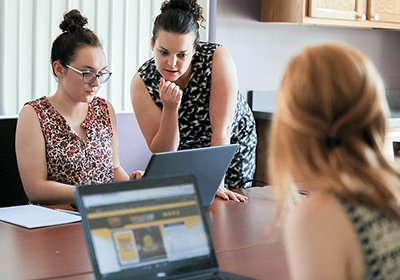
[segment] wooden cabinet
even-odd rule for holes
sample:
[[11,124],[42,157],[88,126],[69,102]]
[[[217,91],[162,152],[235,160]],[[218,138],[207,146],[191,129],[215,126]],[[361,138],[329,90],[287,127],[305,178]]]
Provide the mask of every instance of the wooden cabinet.
[[400,23],[400,0],[369,0],[370,4],[368,7],[368,19],[373,19],[377,21],[377,22]]
[[365,1],[349,0],[332,1],[330,0],[308,0],[309,6],[308,11],[309,17],[313,18],[332,19],[357,20],[366,20],[366,13],[365,6],[360,3]]
[[400,29],[400,0],[262,0],[261,15],[261,20],[268,22],[279,22],[296,23],[320,25],[343,26],[351,27],[370,28]]

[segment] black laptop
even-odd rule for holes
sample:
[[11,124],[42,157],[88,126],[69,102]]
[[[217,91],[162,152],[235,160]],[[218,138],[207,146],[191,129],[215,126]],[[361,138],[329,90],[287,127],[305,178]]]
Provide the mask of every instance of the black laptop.
[[219,186],[231,162],[233,157],[239,146],[238,144],[230,144],[228,145],[216,146],[192,149],[182,150],[171,152],[154,153],[151,157],[149,162],[145,170],[144,177],[174,176],[193,175],[196,177],[198,184],[200,193],[201,203],[204,207],[210,206],[213,201]]
[[228,277],[223,279],[251,279],[219,270],[217,261],[211,237],[199,199],[195,176],[182,176],[184,177],[150,178],[132,181],[110,183],[93,186],[80,186],[76,188],[76,200],[79,211],[82,217],[82,223],[89,254],[96,279],[214,279],[211,277]]

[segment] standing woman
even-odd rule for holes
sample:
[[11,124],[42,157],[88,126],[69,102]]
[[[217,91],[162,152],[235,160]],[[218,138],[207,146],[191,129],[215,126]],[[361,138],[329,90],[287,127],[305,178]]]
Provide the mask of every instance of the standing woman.
[[285,245],[292,279],[300,280],[327,279],[400,279],[400,167],[386,157],[383,151],[388,115],[388,111],[383,84],[381,78],[368,58],[351,47],[334,44],[327,44],[307,48],[294,58],[287,67],[277,98],[277,109],[272,123],[269,165],[272,185],[276,186],[281,196],[282,206],[288,205],[288,197],[291,192],[296,193],[298,188],[309,191],[309,195],[297,204],[288,214],[285,224]]
[[238,89],[236,68],[232,58],[227,49],[218,44],[199,41],[199,26],[204,20],[201,7],[193,0],[173,0],[162,3],[161,12],[155,19],[151,42],[151,47],[155,56],[143,64],[133,78],[131,86],[131,95],[132,105],[141,129],[149,147],[152,152],[161,152],[237,143],[241,146],[234,157],[225,177],[225,186],[220,186],[217,195],[225,199],[232,199],[238,201],[246,201],[246,197],[227,190],[231,188],[250,187],[255,171],[255,153],[257,140],[253,115],[244,97],[238,93]]
[[[53,43],[51,53],[52,70],[58,82],[58,87],[55,93],[49,97],[45,96],[26,103],[19,115],[16,134],[16,150],[18,166],[25,191],[31,202],[49,204],[74,203],[74,186],[81,185],[110,182],[116,180],[128,180],[129,177],[119,164],[116,128],[116,118],[112,105],[104,99],[96,96],[101,84],[107,82],[112,73],[107,69],[106,58],[101,44],[96,34],[86,27],[87,19],[81,15],[78,10],[72,10],[65,14],[60,26],[63,33],[58,36]],[[135,172],[130,177],[135,178],[139,174]]]

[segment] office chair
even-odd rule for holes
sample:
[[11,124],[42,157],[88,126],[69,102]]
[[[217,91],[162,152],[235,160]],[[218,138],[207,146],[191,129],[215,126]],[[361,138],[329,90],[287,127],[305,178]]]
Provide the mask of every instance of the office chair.
[[12,118],[0,118],[0,175],[0,207],[13,206],[27,204],[29,201],[24,191],[20,176],[18,169],[15,150],[15,135],[17,120],[16,116]]

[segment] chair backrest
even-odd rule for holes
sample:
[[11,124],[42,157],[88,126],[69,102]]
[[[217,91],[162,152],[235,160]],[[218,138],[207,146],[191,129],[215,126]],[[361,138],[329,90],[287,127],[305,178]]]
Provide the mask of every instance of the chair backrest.
[[0,118],[0,175],[0,207],[12,206],[17,205],[28,204],[28,199],[23,188],[18,169],[15,150],[15,134],[17,121],[17,117],[12,117],[8,118]]
[[251,90],[247,92],[247,100],[249,105],[253,112],[261,112],[268,113],[272,115],[275,111],[275,107],[276,97],[277,94],[276,91],[258,90]]

